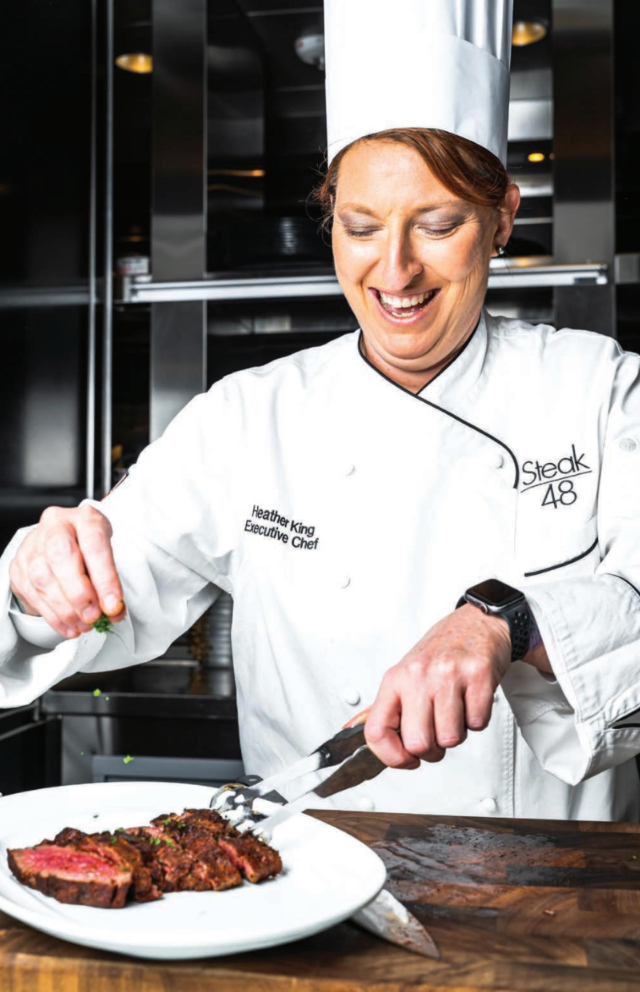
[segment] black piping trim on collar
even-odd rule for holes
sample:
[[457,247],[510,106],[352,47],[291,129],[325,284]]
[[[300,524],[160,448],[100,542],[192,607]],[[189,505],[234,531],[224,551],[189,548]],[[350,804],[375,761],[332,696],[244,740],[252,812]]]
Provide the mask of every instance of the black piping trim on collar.
[[619,579],[620,579],[624,582],[640,597],[640,591],[627,579],[623,576],[616,573],[603,573]]
[[598,544],[598,538],[596,538],[592,545],[588,549],[576,556],[560,563],[531,572],[524,573],[525,578],[535,576],[564,567],[574,563],[586,557],[595,549]]
[[458,352],[445,364],[435,376],[427,382],[417,394],[411,394],[419,396],[435,381],[455,362],[459,359],[474,337],[480,324],[482,317],[480,317],[474,329]]
[[362,350],[362,330],[360,334],[358,345],[358,351],[364,362],[368,365],[379,375],[393,386],[415,399],[450,417],[465,426],[475,431],[496,443],[506,450],[512,459],[515,469],[515,480],[513,488],[517,490],[519,483],[519,465],[513,452],[505,443],[481,428],[465,420],[457,415],[425,398],[420,394],[460,356],[475,334],[475,329],[463,347],[440,371],[430,382],[425,385],[419,393],[414,393],[396,382],[375,366],[368,358]]

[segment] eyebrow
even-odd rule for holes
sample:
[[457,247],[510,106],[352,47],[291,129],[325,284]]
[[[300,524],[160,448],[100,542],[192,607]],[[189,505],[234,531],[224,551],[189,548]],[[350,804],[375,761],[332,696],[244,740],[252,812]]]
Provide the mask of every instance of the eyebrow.
[[[352,203],[347,203],[338,205],[338,211],[348,211],[373,217],[377,217],[374,211],[363,205]],[[458,205],[459,200],[451,200],[423,206],[416,209],[415,214],[431,213],[439,209]]]

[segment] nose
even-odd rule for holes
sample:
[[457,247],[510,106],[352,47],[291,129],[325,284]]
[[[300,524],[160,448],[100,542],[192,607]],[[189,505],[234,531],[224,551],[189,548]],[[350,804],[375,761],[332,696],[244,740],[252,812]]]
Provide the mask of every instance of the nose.
[[410,235],[405,230],[389,231],[383,252],[382,259],[381,284],[387,291],[392,290],[400,291],[407,287],[423,270],[423,264],[415,252]]

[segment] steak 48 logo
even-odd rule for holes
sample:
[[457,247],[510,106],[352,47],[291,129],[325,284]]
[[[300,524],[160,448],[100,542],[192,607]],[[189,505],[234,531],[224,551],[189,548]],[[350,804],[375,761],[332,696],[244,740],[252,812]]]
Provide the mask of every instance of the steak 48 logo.
[[579,454],[572,443],[570,453],[563,456],[557,462],[551,461],[543,462],[531,460],[525,461],[522,466],[523,484],[521,492],[541,488],[542,499],[541,506],[551,506],[556,509],[562,506],[570,506],[579,498],[575,486],[575,480],[580,476],[592,473],[592,469],[585,461],[586,453]]

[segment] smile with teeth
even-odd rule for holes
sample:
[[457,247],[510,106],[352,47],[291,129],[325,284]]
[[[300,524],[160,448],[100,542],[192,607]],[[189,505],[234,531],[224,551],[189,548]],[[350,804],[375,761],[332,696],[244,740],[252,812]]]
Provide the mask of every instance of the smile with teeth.
[[438,290],[432,290],[409,296],[402,296],[402,297],[391,295],[378,291],[377,296],[383,308],[389,313],[394,316],[405,317],[413,316],[431,300]]

